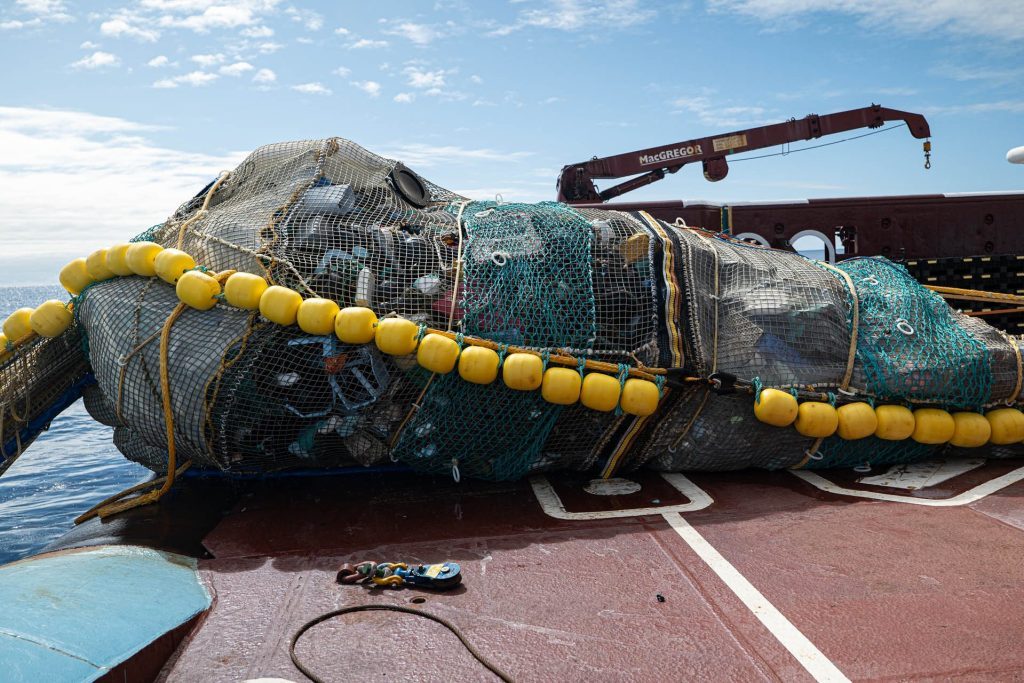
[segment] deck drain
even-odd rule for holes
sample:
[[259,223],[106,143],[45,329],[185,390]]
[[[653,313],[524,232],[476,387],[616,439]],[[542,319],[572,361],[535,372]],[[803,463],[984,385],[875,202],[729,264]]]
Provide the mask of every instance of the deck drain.
[[415,604],[423,604],[427,601],[426,597],[418,596],[416,597],[411,598],[409,602]]

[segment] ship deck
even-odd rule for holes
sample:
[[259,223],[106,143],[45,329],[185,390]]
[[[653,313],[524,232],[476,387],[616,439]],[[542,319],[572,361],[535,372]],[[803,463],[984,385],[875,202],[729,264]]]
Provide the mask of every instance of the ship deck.
[[[181,553],[201,553],[197,572],[213,598],[211,608],[194,621],[168,660],[166,644],[158,662],[160,681],[240,681],[259,678],[306,679],[289,660],[289,640],[303,623],[333,609],[361,604],[392,604],[447,618],[485,656],[518,681],[581,680],[1024,680],[1024,569],[1024,461],[962,461],[871,472],[753,472],[675,475],[641,472],[596,488],[580,475],[548,475],[517,483],[490,484],[391,474],[296,479],[255,486],[235,484],[223,511],[205,482],[188,483],[157,511],[78,529],[64,545],[148,542]],[[298,657],[324,680],[496,680],[449,631],[435,622],[396,612],[364,612],[336,617],[311,628],[297,644]],[[459,562],[465,579],[456,590],[378,589],[338,585],[334,577],[341,563],[362,561]]]

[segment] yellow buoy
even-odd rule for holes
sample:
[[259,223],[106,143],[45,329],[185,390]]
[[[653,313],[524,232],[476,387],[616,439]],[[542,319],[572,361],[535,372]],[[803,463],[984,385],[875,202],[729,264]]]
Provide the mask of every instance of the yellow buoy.
[[64,333],[72,323],[73,317],[65,303],[58,300],[48,300],[35,309],[30,316],[29,321],[32,331],[41,336],[50,338],[57,337]]
[[583,378],[580,399],[583,405],[591,409],[603,412],[609,412],[615,409],[619,403],[621,387],[619,380],[612,376],[597,372],[589,373]]
[[335,318],[339,311],[339,306],[332,300],[320,298],[310,298],[301,302],[297,314],[297,321],[299,326],[304,332],[314,335],[328,335],[333,334],[335,327]]
[[915,427],[912,436],[913,440],[923,444],[934,445],[946,443],[953,437],[955,429],[955,422],[951,414],[944,410],[932,408],[922,408],[914,411]]
[[126,265],[131,269],[134,274],[145,277],[153,277],[156,275],[155,260],[158,254],[164,250],[161,245],[151,242],[138,242],[136,243],[131,243],[126,252],[125,257]]
[[813,438],[823,438],[828,437],[835,433],[838,427],[838,412],[831,404],[821,402],[810,401],[799,404],[798,413],[794,425],[796,429],[801,435]]
[[363,307],[347,307],[340,310],[335,319],[335,334],[343,342],[350,344],[365,344],[373,341],[378,321],[376,314],[369,308]]
[[59,273],[59,280],[64,289],[74,296],[78,295],[95,281],[89,274],[87,268],[87,263],[85,258],[77,258],[64,266]]
[[224,294],[228,305],[247,310],[258,310],[260,299],[268,286],[265,279],[255,274],[244,272],[237,272],[228,277],[224,285]]
[[299,293],[287,288],[275,285],[267,288],[260,297],[259,310],[261,315],[268,320],[280,325],[289,326],[296,323],[298,311],[303,299]]
[[842,405],[837,409],[838,421],[837,433],[840,438],[847,440],[855,440],[865,438],[874,434],[877,428],[877,417],[874,409],[868,403],[858,402]]
[[221,287],[217,280],[209,275],[200,271],[190,270],[181,275],[176,284],[176,292],[179,299],[189,306],[198,310],[210,310],[217,302],[217,297],[221,292]]
[[0,332],[0,361],[6,358],[9,354],[7,347],[8,341],[7,336]]
[[170,248],[162,250],[155,256],[154,265],[156,275],[169,284],[176,284],[179,278],[186,272],[196,267],[196,262],[189,254],[177,249]]
[[390,355],[402,356],[410,354],[416,350],[419,327],[415,322],[401,318],[386,318],[378,322],[375,337],[375,343],[381,351]]
[[539,356],[525,353],[512,353],[507,356],[503,364],[502,375],[505,385],[511,389],[523,391],[535,390],[541,386],[544,371],[543,362]]
[[96,282],[103,281],[112,278],[115,274],[106,266],[106,249],[99,249],[86,256],[86,267],[88,275]]
[[2,329],[3,333],[9,341],[16,343],[26,336],[31,333],[30,317],[34,309],[25,307],[18,309],[9,315],[2,325]]
[[877,423],[875,435],[879,439],[891,441],[900,441],[911,437],[915,428],[915,418],[913,412],[904,406],[894,405],[882,405],[875,408]]
[[548,402],[559,405],[571,405],[579,401],[582,385],[582,378],[577,370],[561,367],[553,367],[546,370],[543,376],[541,390],[543,399]]
[[460,351],[459,345],[453,339],[437,334],[432,333],[425,336],[420,343],[417,353],[417,360],[422,367],[435,373],[446,374],[454,370]]
[[133,270],[127,265],[127,251],[131,244],[129,243],[119,243],[107,249],[105,259],[107,268],[117,276],[130,276],[134,274]]
[[954,422],[954,432],[950,442],[953,446],[968,448],[980,447],[988,442],[992,432],[989,421],[983,415],[973,412],[957,412],[952,415]]
[[477,346],[469,346],[462,350],[458,363],[458,370],[462,379],[472,383],[484,385],[494,382],[497,377],[500,360],[499,355],[493,350]]
[[622,388],[620,406],[624,413],[642,417],[647,416],[654,413],[661,398],[659,388],[652,382],[636,378],[626,379]]
[[1024,413],[1014,408],[1000,408],[988,412],[984,415],[991,427],[990,443],[997,445],[1006,445],[1018,443],[1024,440]]
[[790,393],[776,389],[769,388],[761,391],[759,400],[755,401],[754,409],[755,417],[762,422],[773,426],[782,427],[788,426],[796,420],[798,412],[798,404],[796,398]]

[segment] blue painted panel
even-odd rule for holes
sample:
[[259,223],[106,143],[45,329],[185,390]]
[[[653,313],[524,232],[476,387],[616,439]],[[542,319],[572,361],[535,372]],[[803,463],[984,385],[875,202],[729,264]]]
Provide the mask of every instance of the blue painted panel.
[[[199,580],[193,559],[140,547],[128,546],[110,546],[66,551],[24,560],[0,568],[0,670],[17,673],[13,680],[91,680],[209,607],[212,599]],[[27,657],[26,644],[52,654]],[[92,674],[85,674],[80,665],[92,668]]]

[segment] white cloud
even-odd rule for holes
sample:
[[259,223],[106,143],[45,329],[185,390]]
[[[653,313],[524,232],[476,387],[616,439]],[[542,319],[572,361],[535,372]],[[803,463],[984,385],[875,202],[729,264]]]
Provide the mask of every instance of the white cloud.
[[10,282],[53,282],[60,267],[72,258],[86,254],[98,246],[124,240],[161,221],[223,169],[236,167],[245,154],[214,155],[163,147],[147,139],[146,134],[160,127],[113,117],[98,116],[82,112],[0,106],[0,187],[0,234],[4,235],[4,249],[0,251],[0,270]]
[[439,38],[443,35],[442,31],[432,26],[408,22],[404,22],[391,29],[382,31],[386,34],[403,37],[416,45],[424,46]]
[[189,73],[157,81],[153,83],[153,87],[159,89],[164,89],[175,88],[181,85],[188,85],[194,87],[198,87],[208,85],[220,77],[216,74],[200,71],[194,71]]
[[483,84],[483,79],[478,75],[474,74],[470,76],[470,81],[475,84]]
[[259,25],[243,29],[240,33],[243,36],[250,38],[268,38],[274,35],[274,30],[266,25]]
[[100,32],[104,35],[115,38],[126,37],[134,38],[144,42],[155,42],[160,36],[159,31],[152,29],[139,26],[131,22],[125,16],[118,16],[100,24]]
[[253,75],[252,81],[258,83],[274,83],[277,79],[275,72],[267,68],[261,68]]
[[284,47],[281,43],[265,42],[258,45],[258,51],[262,54],[271,54],[278,51]]
[[[229,29],[250,26],[258,23],[259,3],[251,3],[234,1],[221,4],[210,4],[199,13],[183,15],[163,14],[159,19],[159,25],[163,27],[180,28],[188,29],[198,33],[206,33],[214,29]],[[178,3],[178,7],[183,8],[187,5],[195,6],[208,3],[187,3]]]
[[80,49],[89,50],[93,50],[98,49],[101,45],[88,40],[80,44]]
[[11,30],[36,27],[48,22],[66,22],[73,21],[74,17],[69,14],[63,0],[15,0],[15,7],[21,12],[31,15],[31,19],[23,20],[15,19],[1,23],[0,28]]
[[319,82],[310,82],[291,86],[291,89],[304,94],[319,95],[331,95],[332,91]]
[[374,98],[378,97],[381,91],[381,84],[375,81],[369,80],[365,81],[352,81],[351,84],[368,94],[369,96]]
[[764,122],[768,112],[764,107],[756,106],[723,106],[717,103],[713,103],[708,96],[679,97],[671,102],[673,113],[688,113],[695,114],[698,120],[704,125],[716,127],[735,127],[756,125]]
[[165,67],[171,65],[170,60],[166,56],[162,55],[158,55],[147,62],[147,66],[154,68],[160,68]]
[[220,53],[215,54],[201,54],[193,55],[190,59],[202,67],[207,68],[225,62],[225,56]]
[[419,66],[411,65],[403,69],[403,73],[407,76],[408,84],[412,87],[420,89],[429,88],[442,88],[445,84],[445,80],[446,70],[441,69],[430,71],[423,69]]
[[488,148],[469,149],[453,145],[433,145],[422,143],[397,144],[393,147],[373,150],[379,155],[394,159],[398,159],[415,166],[423,167],[477,161],[498,161],[505,162],[522,159],[531,156],[532,152],[504,152]]
[[596,29],[609,30],[617,30],[644,23],[652,19],[656,13],[652,10],[641,8],[638,0],[555,0],[551,2],[545,2],[543,7],[528,8],[521,10],[515,21],[491,30],[488,35],[501,37],[526,28],[537,28],[573,32]]
[[120,59],[116,55],[101,51],[96,51],[90,55],[74,62],[70,66],[75,69],[87,69],[91,70],[108,67],[116,67],[120,65]]
[[224,66],[219,69],[219,72],[224,75],[235,77],[241,76],[245,73],[254,69],[254,66],[245,61],[240,61],[229,65]]
[[840,0],[830,3],[823,3],[817,0],[709,0],[709,9],[746,15],[771,24],[776,28],[792,25],[790,20],[805,15],[845,14],[857,18],[863,26],[875,30],[893,29],[909,33],[932,33],[938,30],[965,36],[980,36],[1008,41],[1024,39],[1024,4],[1018,0],[988,0],[984,2],[956,0],[933,0],[926,2],[915,0]]
[[344,36],[350,34],[350,32],[347,28],[343,27],[339,27],[334,30],[334,34]]
[[323,25],[323,16],[313,10],[300,9],[292,6],[285,9],[285,14],[291,17],[294,22],[301,23],[307,30],[314,31],[318,31]]
[[1019,114],[1024,114],[1024,100],[1002,100],[999,101],[926,107],[922,109],[925,114],[948,114],[952,115],[1000,112]]
[[410,103],[414,101],[415,97],[415,93],[407,93],[403,92],[395,95],[393,101],[397,103]]
[[348,77],[351,73],[351,69],[343,66],[338,66],[332,73],[343,78]]
[[360,39],[348,46],[348,49],[374,49],[387,47],[389,45],[388,41],[364,39]]

